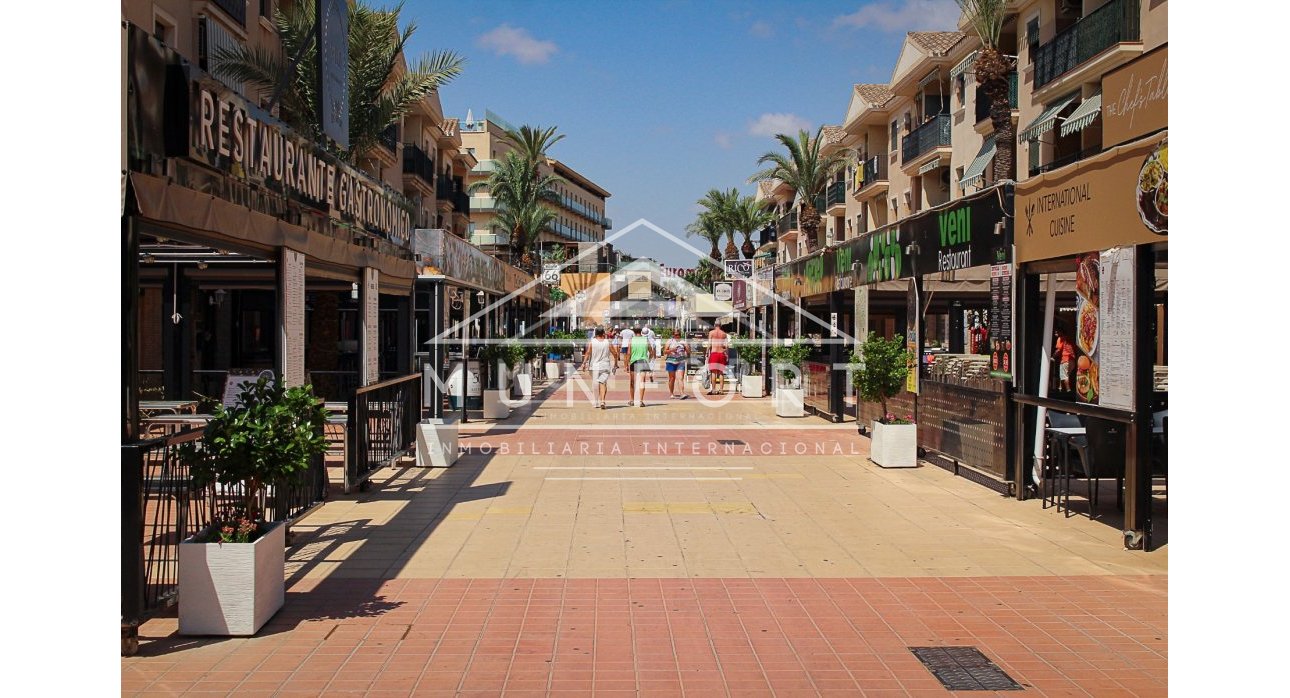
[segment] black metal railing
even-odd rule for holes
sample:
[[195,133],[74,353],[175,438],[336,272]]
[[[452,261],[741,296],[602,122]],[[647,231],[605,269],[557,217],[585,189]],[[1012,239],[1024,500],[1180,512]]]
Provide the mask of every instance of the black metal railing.
[[459,191],[454,193],[452,198],[454,211],[462,214],[469,215],[470,209],[470,197],[465,191]]
[[380,133],[378,140],[379,144],[388,150],[393,153],[397,153],[399,140],[399,130],[397,124],[392,124]]
[[1033,58],[1034,68],[1034,88],[1038,89],[1048,84],[1111,47],[1122,42],[1135,42],[1141,40],[1141,27],[1140,0],[1111,0],[1057,35],[1053,40],[1038,47]]
[[[1058,157],[1050,162],[1040,166],[1029,168],[1029,176],[1033,177],[1039,174],[1051,171],[1098,154],[1102,152],[1101,148],[1094,147]],[[1033,145],[1030,147],[1037,147]]]
[[[984,91],[982,87],[977,87],[975,98],[975,110],[976,122],[980,122],[990,118],[990,100]],[[1010,109],[1018,109],[1018,75],[1014,72],[1008,74],[1009,91],[1008,94],[1008,104]]]
[[416,176],[432,186],[435,181],[434,162],[419,146],[409,143],[404,143],[403,152],[403,173]]
[[[178,593],[179,546],[181,542],[203,531],[224,507],[240,505],[245,500],[243,487],[236,485],[195,486],[189,466],[178,455],[181,446],[195,443],[200,447],[205,431],[201,428],[188,428],[157,438],[122,445],[122,621],[124,626],[135,626],[157,611],[172,604]],[[324,458],[321,454],[312,460],[309,468],[298,481],[288,485],[268,485],[262,519],[273,522],[297,520],[326,498],[328,483]]]
[[388,465],[409,451],[415,445],[416,427],[421,417],[421,374],[413,374],[358,389],[349,404],[347,437],[348,444],[345,468],[344,489],[347,494],[358,489],[365,490],[371,474]]
[[886,181],[888,178],[888,158],[886,154],[881,154],[869,158],[863,161],[860,169],[861,177],[857,185],[857,190],[860,190],[877,181]]
[[935,148],[950,145],[951,119],[949,114],[937,114],[914,130],[902,139],[902,164],[918,157],[930,151]]
[[443,200],[451,200],[454,189],[454,184],[451,177],[440,174],[436,181],[436,198]]
[[782,237],[790,231],[798,230],[798,211],[794,209],[782,216],[777,220],[777,231],[779,236]]
[[245,27],[246,19],[246,15],[245,0],[214,0],[213,4],[217,7],[232,19],[237,22],[239,26]]
[[826,190],[824,210],[832,206],[839,204],[845,204],[845,197],[846,185],[844,181],[838,181],[829,185],[828,189]]

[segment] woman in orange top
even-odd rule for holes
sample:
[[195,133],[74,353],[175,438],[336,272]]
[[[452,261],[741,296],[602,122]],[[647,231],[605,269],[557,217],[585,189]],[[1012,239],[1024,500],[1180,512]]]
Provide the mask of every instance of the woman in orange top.
[[1062,330],[1057,330],[1056,348],[1053,358],[1059,362],[1059,389],[1063,391],[1071,391],[1070,375],[1076,358],[1074,345]]

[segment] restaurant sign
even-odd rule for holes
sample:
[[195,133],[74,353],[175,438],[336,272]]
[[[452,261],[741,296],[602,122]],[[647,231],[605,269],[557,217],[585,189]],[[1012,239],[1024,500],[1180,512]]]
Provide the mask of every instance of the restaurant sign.
[[1168,203],[1168,140],[1164,132],[1023,182],[1017,186],[1017,213],[1016,254],[1018,262],[1055,258],[1126,245],[1160,242],[1167,239]]
[[262,186],[313,207],[325,210],[334,218],[353,224],[403,246],[410,244],[412,226],[411,205],[406,198],[321,149],[239,95],[213,83],[199,81],[195,84],[189,153],[192,158],[244,181]]
[[440,229],[419,229],[415,231],[414,250],[420,260],[419,266],[421,275],[441,275],[459,285],[499,292],[504,290],[506,281],[501,262],[463,240]]
[[1168,46],[1166,45],[1136,59],[1130,63],[1105,75],[1102,80],[1103,94],[1103,149],[1167,128],[1168,124]]

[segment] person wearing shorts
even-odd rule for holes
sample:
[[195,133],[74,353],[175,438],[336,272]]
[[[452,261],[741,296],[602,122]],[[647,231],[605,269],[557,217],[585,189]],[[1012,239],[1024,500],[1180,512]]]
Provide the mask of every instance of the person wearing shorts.
[[[689,354],[688,346],[675,330],[672,330],[663,351],[668,379],[669,398],[674,399],[682,399],[686,397],[684,393],[685,372]],[[678,391],[677,383],[678,373],[680,386]]]
[[[650,370],[650,362],[654,357],[654,349],[648,338],[641,334],[634,334],[629,344],[629,369],[630,373],[629,382],[630,389],[629,398],[629,405],[644,406],[643,399],[645,387],[645,374]],[[636,394],[639,387],[640,395]]]
[[613,350],[612,345],[606,337],[604,328],[597,328],[584,353],[584,359],[581,367],[584,371],[590,365],[593,382],[597,387],[598,401],[594,406],[599,409],[606,409],[606,404],[608,383],[610,375],[617,366],[617,354]]
[[727,362],[727,356],[728,336],[720,325],[715,325],[709,334],[709,354],[706,368],[711,377],[709,395],[724,393],[724,379]]

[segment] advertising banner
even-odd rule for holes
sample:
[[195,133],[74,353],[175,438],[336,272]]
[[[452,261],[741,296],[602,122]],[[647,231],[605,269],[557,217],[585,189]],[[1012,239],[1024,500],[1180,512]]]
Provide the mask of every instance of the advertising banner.
[[722,302],[731,302],[733,298],[733,282],[725,281],[727,282],[715,282],[713,285],[713,296],[715,301]]
[[991,353],[990,374],[993,378],[1009,381],[1013,379],[1012,312],[1013,286],[1013,264],[997,264],[991,265],[990,288],[989,335],[991,343],[990,349]]
[[732,307],[737,311],[742,311],[748,308],[747,288],[746,281],[737,279],[730,282],[732,285],[731,289],[732,293],[731,299]]
[[1168,128],[1168,46],[1164,45],[1103,76],[1102,87],[1103,149],[1124,143],[1147,134]]
[[752,304],[756,306],[766,306],[772,304],[775,279],[774,272],[774,267],[767,266],[756,270],[754,274],[754,279],[750,293]]
[[731,259],[723,261],[724,274],[726,279],[746,279],[752,276],[753,268],[753,260],[749,259]]
[[318,63],[317,76],[317,107],[323,134],[344,149],[349,149],[349,11],[347,0],[318,0],[316,24],[318,50],[316,54]]
[[1018,262],[1056,258],[1126,245],[1167,241],[1168,203],[1168,143],[1166,131],[1067,167],[1029,179],[1017,186],[1017,209],[1016,256]]
[[916,280],[910,278],[907,294],[907,312],[906,347],[910,354],[909,372],[907,376],[906,390],[916,395],[919,391],[919,380],[921,356],[921,347],[919,334],[920,302]]
[[500,262],[471,244],[439,229],[419,229],[415,231],[413,246],[414,252],[422,259],[418,266],[422,275],[438,274],[469,286],[500,292],[505,289],[506,279]]

